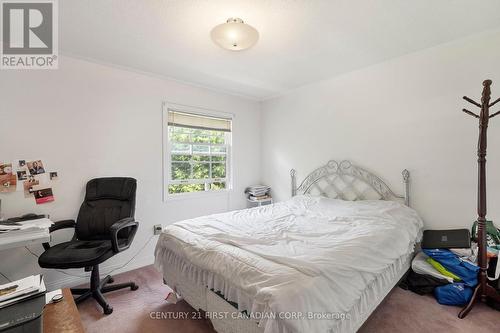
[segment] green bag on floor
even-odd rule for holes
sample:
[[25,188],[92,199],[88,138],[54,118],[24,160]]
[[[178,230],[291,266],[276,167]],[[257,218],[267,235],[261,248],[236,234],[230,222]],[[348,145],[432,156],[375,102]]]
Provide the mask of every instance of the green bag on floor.
[[[500,249],[500,230],[496,228],[492,221],[486,221],[486,231],[487,247],[496,249]],[[500,266],[497,260],[495,270],[494,277],[487,276],[488,279],[492,281],[498,280],[500,276]],[[477,226],[478,228],[477,221],[473,225],[471,230],[472,238],[477,241]],[[500,282],[496,283],[500,284]]]
[[[490,247],[500,249],[500,230],[498,230],[495,226],[492,221],[486,221],[487,246]],[[471,231],[472,238],[476,241],[477,241],[477,233],[478,225],[476,220],[473,225]]]

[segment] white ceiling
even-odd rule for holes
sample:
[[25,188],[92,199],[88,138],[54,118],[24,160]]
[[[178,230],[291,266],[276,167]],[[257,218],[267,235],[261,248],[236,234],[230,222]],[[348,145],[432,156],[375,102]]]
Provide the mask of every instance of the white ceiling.
[[[500,26],[500,0],[494,0],[316,0],[59,0],[60,22],[60,47],[62,53],[132,68],[261,100],[312,82],[381,62],[385,60]],[[211,28],[234,16],[239,17],[259,30],[261,38],[252,49],[241,52],[233,52],[221,49],[213,44],[209,36]]]

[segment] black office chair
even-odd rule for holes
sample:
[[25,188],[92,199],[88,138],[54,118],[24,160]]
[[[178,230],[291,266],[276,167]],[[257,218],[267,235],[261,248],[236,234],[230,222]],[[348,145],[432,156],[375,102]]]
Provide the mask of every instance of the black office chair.
[[39,258],[39,265],[44,268],[64,269],[77,268],[85,268],[85,271],[91,271],[90,288],[71,288],[72,294],[81,295],[75,298],[75,302],[78,303],[92,296],[102,307],[105,314],[111,314],[113,310],[104,297],[103,293],[126,288],[137,291],[138,287],[134,282],[111,285],[106,284],[114,282],[111,276],[107,276],[101,281],[99,275],[99,264],[118,253],[129,248],[139,225],[134,219],[136,188],[136,180],[132,178],[99,178],[91,180],[87,183],[85,199],[80,208],[77,220],[66,220],[57,222],[50,228],[50,232],[66,228],[75,228],[75,232],[71,241],[58,244],[51,247],[47,242],[43,244],[45,251]]

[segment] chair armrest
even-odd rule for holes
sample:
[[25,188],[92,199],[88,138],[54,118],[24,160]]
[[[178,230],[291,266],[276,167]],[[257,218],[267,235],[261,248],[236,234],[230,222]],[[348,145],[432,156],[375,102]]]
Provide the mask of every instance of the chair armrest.
[[51,233],[54,231],[61,230],[59,229],[73,228],[77,225],[76,224],[74,220],[62,220],[56,222],[49,228],[49,232]]
[[[116,222],[110,227],[110,231],[113,250],[116,253],[123,251],[129,248],[135,235],[138,228],[139,223],[132,218],[125,218]],[[126,239],[126,243],[120,246],[118,243],[118,233],[122,230],[127,229],[125,228],[129,228]]]
[[[74,220],[63,220],[55,222],[50,228],[49,226],[49,233],[51,233],[58,230],[69,228],[75,228],[76,224]],[[42,245],[45,250],[47,250],[50,248],[50,244],[48,243],[43,243]]]

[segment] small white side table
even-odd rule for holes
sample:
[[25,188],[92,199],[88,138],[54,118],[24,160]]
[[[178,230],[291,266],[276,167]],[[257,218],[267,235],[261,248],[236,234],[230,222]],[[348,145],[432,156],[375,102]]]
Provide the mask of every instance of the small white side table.
[[273,203],[273,199],[271,198],[269,198],[261,200],[254,201],[247,198],[247,208],[260,207],[260,206],[269,205]]

